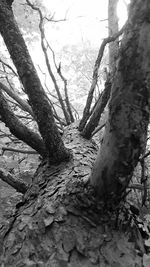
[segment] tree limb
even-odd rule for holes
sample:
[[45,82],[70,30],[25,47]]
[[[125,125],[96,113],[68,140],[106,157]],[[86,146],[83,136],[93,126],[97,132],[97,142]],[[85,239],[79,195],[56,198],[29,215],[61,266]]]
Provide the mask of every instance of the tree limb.
[[9,129],[11,133],[31,147],[39,153],[40,155],[45,156],[46,154],[46,152],[44,144],[40,136],[36,133],[32,131],[21,122],[15,115],[11,110],[0,89],[0,111],[1,119]]
[[46,64],[48,71],[49,74],[53,82],[56,92],[58,96],[59,101],[63,112],[64,114],[65,119],[68,125],[70,124],[70,119],[64,103],[61,95],[60,90],[55,77],[52,70],[49,60],[47,52],[47,49],[44,42],[45,38],[45,34],[43,26],[43,21],[44,19],[41,11],[40,8],[39,8],[32,4],[31,3],[29,0],[26,0],[27,4],[34,10],[38,12],[40,20],[39,26],[41,37],[41,45],[44,55]]
[[105,84],[105,88],[101,95],[93,112],[87,124],[83,130],[81,134],[85,137],[85,138],[90,139],[92,135],[92,133],[97,126],[99,122],[100,118],[109,99],[111,90],[111,83],[110,78],[109,76]]
[[86,103],[86,105],[83,112],[83,116],[80,122],[79,127],[79,131],[83,131],[83,130],[88,119],[90,115],[90,109],[93,98],[93,94],[96,86],[97,85],[98,77],[98,72],[103,55],[104,51],[105,48],[107,44],[116,40],[123,32],[125,30],[126,24],[125,24],[119,32],[118,32],[112,36],[105,38],[102,43],[99,50],[97,58],[95,62],[94,70],[93,71],[92,82],[88,95]]
[[53,163],[59,162],[70,159],[70,155],[69,150],[65,147],[55,122],[53,114],[52,109],[48,101],[40,80],[38,76],[36,71],[24,40],[15,20],[12,9],[9,8],[5,1],[0,1],[0,32],[3,38],[11,57],[16,68],[21,81],[28,96],[30,104],[34,113],[34,117],[39,127],[39,130],[44,142],[50,162]]
[[58,74],[59,74],[60,77],[64,84],[65,100],[67,109],[70,116],[71,123],[72,122],[74,122],[74,118],[72,113],[71,106],[69,99],[68,92],[67,84],[67,80],[62,73],[61,68],[61,63],[59,63],[59,66],[57,66],[55,56],[55,54],[53,50],[49,44],[46,38],[45,38],[47,45],[51,51],[52,52],[54,64]]
[[23,194],[27,191],[28,187],[29,187],[27,183],[26,183],[22,180],[18,178],[14,178],[16,177],[3,169],[0,169],[0,179],[2,180],[11,186],[15,189],[16,189],[16,191],[21,193]]

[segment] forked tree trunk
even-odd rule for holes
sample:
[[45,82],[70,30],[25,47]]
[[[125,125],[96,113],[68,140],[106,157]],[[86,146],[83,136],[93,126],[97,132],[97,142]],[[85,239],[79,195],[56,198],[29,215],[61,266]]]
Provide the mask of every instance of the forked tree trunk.
[[46,164],[41,164],[34,178],[34,183],[25,195],[22,202],[17,205],[17,209],[10,220],[9,224],[5,222],[0,224],[0,265],[6,267],[19,267],[23,266],[28,267],[34,266],[43,267],[106,267],[119,266],[123,267],[132,266],[142,267],[142,259],[135,250],[134,245],[128,241],[129,236],[118,230],[118,232],[114,230],[115,220],[115,214],[110,216],[103,204],[98,202],[92,188],[83,182],[88,176],[97,150],[93,142],[86,140],[80,136],[75,125],[70,125],[65,135],[65,142],[68,147],[72,148],[74,156],[72,161],[55,166],[50,167]]
[[[142,266],[142,259],[131,242],[128,242],[128,236],[114,230],[115,216],[109,215],[103,202],[98,202],[92,188],[82,181],[87,180],[97,150],[93,142],[83,139],[78,133],[77,126],[71,125],[68,130],[65,137],[65,143],[67,147],[72,149],[74,156],[70,162],[62,163],[59,166],[46,164],[41,165],[34,177],[33,182],[30,188],[25,194],[22,201],[18,204],[9,224],[5,222],[0,224],[0,260],[1,266],[10,267],[22,266],[63,267],[104,267],[120,266],[124,267],[129,266]],[[125,170],[126,163],[118,157],[125,157],[130,168],[130,175],[139,155],[142,149],[138,147],[145,141],[145,133],[148,121],[147,108],[149,93],[144,78],[147,78],[147,84],[150,82],[149,77],[144,75],[147,67],[149,53],[145,55],[150,47],[147,38],[150,31],[148,22],[142,24],[142,32],[139,28],[137,17],[136,15],[132,20],[133,23],[135,19],[137,27],[133,33],[127,29],[126,35],[127,39],[122,48],[120,61],[117,74],[115,78],[110,106],[110,120],[107,126],[106,135],[104,141],[106,150],[106,154],[112,166],[112,170]],[[103,169],[103,182],[110,182],[107,178],[111,170],[108,165],[108,161],[105,156],[106,165]],[[138,44],[139,49],[143,49],[143,43],[138,41],[143,41],[145,35],[144,49],[143,54],[135,52]],[[143,7],[143,0],[139,0],[137,6],[139,15]],[[112,184],[108,184],[114,189],[119,182],[115,182],[111,179]],[[144,7],[148,8],[148,0],[144,2]],[[107,140],[112,142],[110,147]],[[133,6],[134,13],[137,8]],[[121,162],[120,169],[118,162]],[[128,68],[132,73],[128,73]],[[132,78],[136,79],[134,83]],[[137,104],[139,108],[137,113]],[[111,159],[114,155],[114,161]],[[129,121],[125,118],[128,116]],[[131,131],[128,130],[130,125]],[[120,144],[119,137],[122,141]],[[127,58],[127,62],[123,60]],[[122,97],[120,100],[120,93]],[[123,125],[120,123],[124,121]],[[121,148],[123,152],[121,155]]]
[[148,18],[150,14],[150,4],[149,0],[143,1],[141,0],[137,1],[133,0],[131,5],[129,17],[128,26],[125,32],[119,54],[119,60],[116,74],[114,79],[109,107],[109,116],[102,145],[95,163],[91,176],[91,182],[96,188],[100,196],[105,196],[108,194],[120,196],[127,186],[132,176],[134,169],[145,146],[147,129],[149,120],[150,88],[150,74],[149,70],[150,62],[150,22]]

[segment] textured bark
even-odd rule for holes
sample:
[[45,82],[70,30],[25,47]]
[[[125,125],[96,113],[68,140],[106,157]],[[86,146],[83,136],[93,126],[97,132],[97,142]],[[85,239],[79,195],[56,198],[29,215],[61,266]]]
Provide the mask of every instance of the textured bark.
[[[109,0],[108,7],[108,32],[109,36],[112,36],[118,32],[118,25],[117,8],[118,0]],[[119,46],[118,41],[118,37],[115,41],[110,43],[109,46],[109,71],[112,73],[114,73],[116,68],[116,63],[118,52]]]
[[34,183],[25,195],[23,201],[18,203],[16,211],[11,219],[9,224],[1,223],[0,234],[0,260],[1,266],[10,267],[22,266],[61,267],[106,267],[119,266],[123,267],[132,266],[142,267],[142,259],[135,250],[134,245],[129,240],[129,236],[120,231],[115,231],[113,227],[115,222],[115,216],[108,215],[102,203],[98,203],[93,191],[89,185],[85,185],[84,181],[88,175],[97,150],[93,142],[85,140],[78,134],[77,127],[74,125],[69,127],[65,135],[66,145],[73,150],[74,157],[72,161],[55,166],[50,167],[46,164],[40,166],[34,178]]
[[39,153],[43,157],[45,157],[47,153],[42,139],[41,138],[38,134],[32,131],[19,120],[11,110],[7,102],[2,94],[1,89],[0,92],[0,113],[1,119],[9,129],[11,133],[31,147]]
[[147,0],[143,2],[142,0],[137,1],[133,0],[131,6],[129,18],[129,23],[124,35],[122,42],[117,70],[114,80],[109,108],[109,116],[102,145],[93,169],[91,176],[91,182],[97,189],[100,196],[108,195],[108,194],[120,196],[127,186],[132,176],[133,171],[138,162],[140,156],[144,150],[146,139],[147,128],[149,120],[150,88],[150,75],[149,71],[150,59],[150,23],[148,18],[150,13],[150,2]]
[[68,159],[70,155],[67,149],[65,148],[55,123],[51,107],[48,101],[43,89],[28,51],[23,38],[15,21],[11,7],[7,4],[6,0],[2,0],[0,3],[0,32],[3,38],[11,57],[16,68],[25,90],[28,95],[30,104],[34,113],[35,118],[39,127],[39,130],[43,138],[46,148],[48,152],[50,161],[53,162],[59,162],[63,160]]

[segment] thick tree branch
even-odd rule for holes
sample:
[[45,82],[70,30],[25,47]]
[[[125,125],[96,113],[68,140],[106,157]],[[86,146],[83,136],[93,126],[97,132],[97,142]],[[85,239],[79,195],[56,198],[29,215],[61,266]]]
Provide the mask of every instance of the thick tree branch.
[[98,126],[92,133],[92,137],[99,131],[105,127],[105,123],[103,124]]
[[70,103],[68,94],[67,81],[67,80],[63,75],[61,71],[61,67],[56,69],[58,70],[57,71],[59,75],[64,83],[65,100],[66,104],[66,105],[68,112],[69,113],[71,122],[74,122],[74,118],[72,112]]
[[8,172],[7,173],[4,169],[0,169],[0,179],[2,180],[11,186],[19,192],[24,194],[27,190],[28,188],[28,184],[21,180],[22,179],[17,178],[13,175]]
[[60,162],[69,158],[70,154],[66,148],[65,148],[54,119],[52,110],[44,91],[31,58],[28,51],[23,38],[20,32],[16,22],[12,11],[4,1],[0,1],[0,31],[9,52],[15,66],[18,72],[20,79],[29,98],[29,102],[31,106],[34,113],[34,117],[39,127],[39,130],[43,139],[51,162]]
[[125,24],[120,31],[115,34],[112,36],[105,38],[102,43],[99,50],[97,58],[95,62],[94,70],[93,71],[92,82],[88,95],[86,103],[86,105],[83,112],[83,116],[80,122],[79,127],[79,131],[83,131],[84,128],[88,119],[89,119],[90,113],[91,104],[93,99],[93,95],[95,88],[97,84],[98,78],[98,73],[101,61],[103,56],[104,50],[107,44],[116,40],[123,32],[126,26],[126,24]]
[[1,119],[9,129],[11,133],[31,147],[43,156],[46,156],[46,152],[44,144],[40,136],[36,133],[32,131],[21,122],[15,115],[11,110],[7,102],[2,94],[1,89],[0,92],[0,113]]
[[111,90],[111,84],[110,77],[108,77],[108,79],[105,84],[105,88],[103,92],[100,96],[100,98],[99,98],[95,108],[92,113],[90,118],[87,124],[83,130],[81,134],[85,137],[85,138],[90,139],[92,135],[92,133],[97,126],[99,122],[101,116],[109,99]]

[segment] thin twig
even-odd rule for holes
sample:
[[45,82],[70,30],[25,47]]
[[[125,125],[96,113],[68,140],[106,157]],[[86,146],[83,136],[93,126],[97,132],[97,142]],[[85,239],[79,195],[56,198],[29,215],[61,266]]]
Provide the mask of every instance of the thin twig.
[[70,124],[70,120],[69,115],[67,111],[61,95],[60,90],[55,77],[52,70],[49,60],[47,52],[47,48],[46,48],[44,40],[45,40],[45,34],[43,24],[44,18],[40,9],[34,5],[28,0],[26,0],[27,4],[34,10],[38,12],[40,20],[39,24],[39,28],[41,36],[41,45],[44,55],[46,64],[48,71],[49,74],[53,82],[55,89],[57,93],[58,97],[62,110],[64,114],[65,119],[68,125]]

